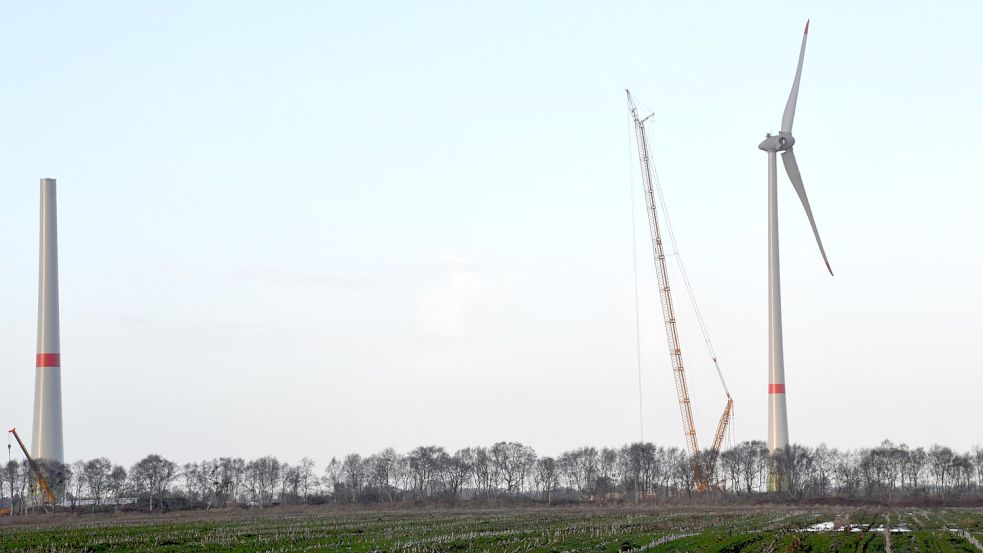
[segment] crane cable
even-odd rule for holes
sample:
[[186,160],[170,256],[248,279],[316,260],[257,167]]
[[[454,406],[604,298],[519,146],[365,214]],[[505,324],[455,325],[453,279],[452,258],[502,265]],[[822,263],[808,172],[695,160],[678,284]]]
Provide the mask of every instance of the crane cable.
[[627,126],[629,146],[627,150],[628,155],[627,166],[628,164],[631,221],[632,233],[632,249],[635,305],[636,340],[636,357],[638,377],[639,415],[640,443],[644,443],[643,396],[642,389],[642,374],[640,326],[639,292],[638,281],[637,242],[636,231],[635,187],[634,172],[632,168],[632,145],[634,141],[634,132],[630,121]]
[[678,266],[686,288],[689,299],[694,311],[706,345],[721,383],[727,396],[730,397],[729,391],[720,368],[715,350],[713,346],[701,311],[699,307],[680,252],[676,240],[673,228],[657,171],[653,165],[653,178],[666,223],[668,234]]

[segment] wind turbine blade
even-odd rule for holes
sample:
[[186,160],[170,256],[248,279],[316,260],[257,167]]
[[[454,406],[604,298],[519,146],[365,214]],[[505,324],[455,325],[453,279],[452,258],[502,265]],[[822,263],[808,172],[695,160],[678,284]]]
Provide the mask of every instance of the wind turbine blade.
[[807,21],[801,45],[797,68],[792,87],[785,109],[781,127],[781,131],[786,132],[791,132],[795,112],[800,80],[803,64],[809,25],[809,19]]
[[804,187],[801,175],[794,155],[793,148],[782,152],[782,160],[792,184],[802,203],[813,231],[823,258],[828,270],[832,277],[833,273],[826,255]]

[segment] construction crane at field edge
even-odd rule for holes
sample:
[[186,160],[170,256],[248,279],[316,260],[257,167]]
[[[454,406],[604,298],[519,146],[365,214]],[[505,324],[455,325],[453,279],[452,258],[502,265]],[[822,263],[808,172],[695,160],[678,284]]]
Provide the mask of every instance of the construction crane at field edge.
[[[711,489],[716,463],[722,443],[732,416],[733,402],[724,380],[714,351],[681,262],[680,268],[704,338],[727,398],[725,409],[719,421],[712,445],[704,457],[699,448],[680,345],[675,313],[668,278],[668,270],[657,210],[653,175],[648,142],[644,124],[652,115],[640,119],[637,108],[630,92],[626,90],[629,107],[634,124],[650,231],[659,289],[671,362],[685,437],[691,461],[696,489],[701,492]],[[668,228],[673,245],[675,241],[670,225]]]
[[25,456],[41,488],[42,507],[50,503],[52,509],[56,509],[57,501],[56,497],[44,477],[39,465],[30,455],[26,447],[17,433],[16,428],[11,428],[8,432],[13,435]]

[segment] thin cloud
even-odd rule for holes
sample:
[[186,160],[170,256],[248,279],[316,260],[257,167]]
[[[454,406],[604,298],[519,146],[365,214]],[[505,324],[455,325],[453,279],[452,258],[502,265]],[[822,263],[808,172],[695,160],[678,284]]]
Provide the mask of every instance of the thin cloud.
[[361,278],[345,277],[320,273],[257,270],[248,272],[251,277],[271,282],[284,283],[298,283],[348,289],[368,289],[374,286],[373,278]]
[[466,337],[469,324],[469,310],[477,293],[481,289],[482,277],[475,265],[465,258],[458,256],[447,256],[436,266],[437,282],[427,290],[420,302],[418,309],[421,331],[425,334],[447,338]]

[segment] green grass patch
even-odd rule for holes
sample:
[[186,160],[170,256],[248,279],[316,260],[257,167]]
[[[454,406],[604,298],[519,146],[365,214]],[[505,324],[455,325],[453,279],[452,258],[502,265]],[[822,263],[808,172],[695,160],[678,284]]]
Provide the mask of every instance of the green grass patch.
[[[425,553],[473,551],[615,553],[642,550],[658,552],[755,552],[884,551],[886,546],[880,526],[890,520],[892,525],[903,523],[916,531],[892,534],[893,551],[950,552],[978,552],[963,538],[945,527],[966,528],[979,537],[983,532],[983,512],[976,509],[912,513],[869,510],[756,508],[707,509],[672,509],[664,507],[644,509],[550,509],[419,512],[344,512],[328,510],[200,513],[185,513],[117,518],[109,515],[36,519],[33,526],[11,526],[9,521],[0,522],[0,549],[5,551],[116,552],[205,550],[231,553],[260,551],[301,552],[326,551]],[[841,525],[832,531],[810,532],[805,530],[817,523],[836,521]]]

